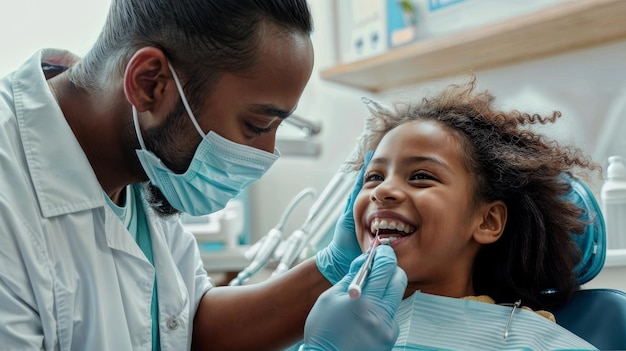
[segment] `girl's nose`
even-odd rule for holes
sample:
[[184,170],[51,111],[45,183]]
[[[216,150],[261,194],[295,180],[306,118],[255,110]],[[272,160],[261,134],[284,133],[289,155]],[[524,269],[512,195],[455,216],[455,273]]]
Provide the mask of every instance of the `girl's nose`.
[[406,196],[404,192],[392,178],[388,178],[374,188],[370,195],[371,201],[379,203],[388,203],[399,202],[403,200]]

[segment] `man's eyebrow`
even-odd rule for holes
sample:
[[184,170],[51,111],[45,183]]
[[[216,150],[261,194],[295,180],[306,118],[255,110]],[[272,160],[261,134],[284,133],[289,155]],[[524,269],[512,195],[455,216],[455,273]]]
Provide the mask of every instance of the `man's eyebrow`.
[[288,111],[278,108],[271,104],[257,104],[251,106],[250,110],[254,113],[269,116],[276,116],[282,119],[286,118],[292,114],[292,111]]

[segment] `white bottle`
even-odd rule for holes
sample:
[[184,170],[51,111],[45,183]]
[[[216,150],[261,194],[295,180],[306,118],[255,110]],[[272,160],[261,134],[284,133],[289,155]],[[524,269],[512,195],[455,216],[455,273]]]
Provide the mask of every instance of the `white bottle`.
[[607,249],[626,249],[626,165],[622,156],[610,156],[607,172],[608,178],[603,185],[601,191],[601,195],[602,209],[606,226],[607,240]]

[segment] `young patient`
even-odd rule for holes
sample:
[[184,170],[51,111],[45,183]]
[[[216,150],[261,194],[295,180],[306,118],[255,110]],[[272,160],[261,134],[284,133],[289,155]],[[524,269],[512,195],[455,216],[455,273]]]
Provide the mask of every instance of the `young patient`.
[[[552,123],[561,115],[557,112],[547,117],[515,111],[502,112],[493,105],[494,97],[487,92],[476,92],[474,80],[465,85],[449,87],[438,95],[412,104],[396,104],[395,111],[370,108],[373,114],[368,121],[371,132],[360,140],[359,150],[375,150],[363,174],[363,187],[355,201],[354,212],[357,239],[364,252],[376,236],[397,238],[391,244],[398,258],[398,265],[406,272],[409,283],[396,319],[400,328],[397,349],[452,349],[475,350],[594,348],[555,323],[552,314],[542,311],[530,312],[566,301],[579,287],[573,270],[580,258],[571,233],[583,233],[586,223],[581,220],[582,210],[564,198],[570,190],[567,173],[598,168],[576,148],[565,147],[530,130],[528,125]],[[364,158],[362,153],[354,166],[359,167]]]

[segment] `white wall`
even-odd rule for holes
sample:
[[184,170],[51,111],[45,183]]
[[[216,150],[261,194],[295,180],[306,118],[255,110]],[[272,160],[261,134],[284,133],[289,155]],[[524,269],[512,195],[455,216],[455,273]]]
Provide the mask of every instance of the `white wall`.
[[[492,91],[502,106],[543,113],[560,110],[564,115],[554,127],[545,128],[547,132],[561,140],[575,143],[604,165],[609,154],[626,154],[626,86],[626,41],[549,58],[475,73],[478,86]],[[316,159],[301,159],[281,158],[264,178],[251,189],[251,200],[254,210],[252,221],[253,235],[261,236],[274,226],[290,199],[306,186],[312,186],[321,191],[336,171],[338,166],[352,150],[356,137],[360,134],[367,111],[360,101],[361,96],[372,96],[389,103],[396,99],[417,98],[423,93],[440,88],[450,83],[466,80],[466,76],[443,79],[385,92],[376,96],[370,93],[324,81],[319,78],[319,71],[335,64],[336,53],[333,44],[335,39],[332,10],[333,0],[310,0],[315,22],[313,39],[316,55],[315,71],[296,112],[303,117],[321,121],[323,130],[320,137],[323,147],[322,155]],[[626,290],[626,268],[613,267],[605,269],[588,287],[609,287]],[[292,230],[303,221],[307,209],[304,203],[290,222]],[[600,183],[597,179],[590,187],[599,193]]]
[[69,50],[79,55],[83,55],[89,48],[95,40],[105,19],[110,1],[106,0],[59,0],[55,1],[33,0],[3,0],[0,10],[0,46],[2,53],[0,57],[0,77],[5,75],[15,70],[39,48],[60,48]]

